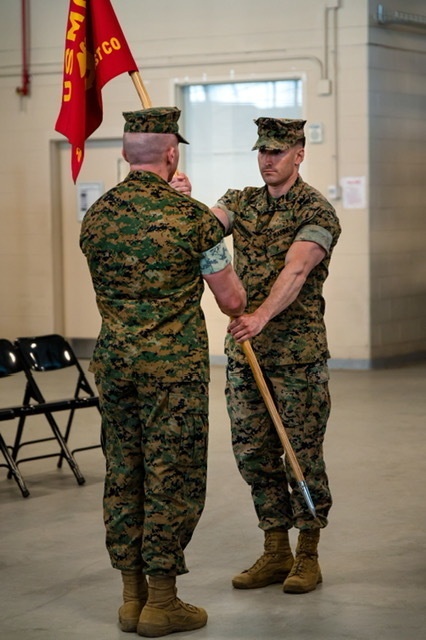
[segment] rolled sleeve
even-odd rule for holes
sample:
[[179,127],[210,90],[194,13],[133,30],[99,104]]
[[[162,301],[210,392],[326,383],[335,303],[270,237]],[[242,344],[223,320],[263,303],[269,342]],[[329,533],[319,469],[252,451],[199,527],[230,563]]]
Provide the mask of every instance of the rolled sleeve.
[[329,253],[332,245],[333,237],[331,233],[326,229],[318,225],[306,225],[300,229],[295,238],[295,241],[309,241],[314,242],[324,248],[327,253]]
[[225,244],[224,240],[223,240],[207,251],[203,252],[200,262],[200,267],[202,275],[209,275],[223,270],[227,265],[232,263],[232,258]]

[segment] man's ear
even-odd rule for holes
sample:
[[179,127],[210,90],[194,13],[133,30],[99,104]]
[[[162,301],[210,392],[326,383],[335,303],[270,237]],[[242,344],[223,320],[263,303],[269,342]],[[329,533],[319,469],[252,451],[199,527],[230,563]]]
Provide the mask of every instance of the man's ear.
[[300,165],[303,162],[305,153],[305,149],[302,147],[300,147],[297,152],[295,158],[295,163],[296,165]]
[[125,151],[123,147],[121,151],[122,155],[122,156],[127,163],[128,161],[128,159],[126,151]]
[[171,166],[178,161],[178,148],[174,146],[170,146],[167,150],[167,160],[168,162]]

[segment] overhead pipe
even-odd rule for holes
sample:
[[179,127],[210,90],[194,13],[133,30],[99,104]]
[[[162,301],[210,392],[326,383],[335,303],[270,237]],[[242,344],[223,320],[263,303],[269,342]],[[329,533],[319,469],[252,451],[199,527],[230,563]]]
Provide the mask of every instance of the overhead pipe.
[[16,93],[22,96],[28,96],[30,92],[29,54],[29,34],[28,25],[29,9],[28,0],[21,0],[21,9],[22,31],[22,85],[16,88]]

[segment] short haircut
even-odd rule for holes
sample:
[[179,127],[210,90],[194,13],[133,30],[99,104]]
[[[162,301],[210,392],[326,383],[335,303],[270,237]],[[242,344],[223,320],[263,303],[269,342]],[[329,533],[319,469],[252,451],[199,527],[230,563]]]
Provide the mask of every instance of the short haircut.
[[132,133],[126,132],[123,136],[123,149],[129,164],[157,164],[162,161],[165,153],[170,147],[174,147],[178,145],[178,141],[175,134],[150,133]]

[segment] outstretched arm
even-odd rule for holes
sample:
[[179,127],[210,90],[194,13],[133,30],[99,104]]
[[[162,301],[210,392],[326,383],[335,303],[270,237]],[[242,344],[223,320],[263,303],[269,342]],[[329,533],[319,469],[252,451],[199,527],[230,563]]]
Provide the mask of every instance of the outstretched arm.
[[307,241],[296,241],[291,246],[287,253],[284,267],[272,287],[268,296],[264,301],[253,313],[241,315],[230,323],[228,330],[238,342],[247,340],[259,334],[270,320],[285,309],[295,301],[310,272],[326,255],[325,249],[315,242]]

